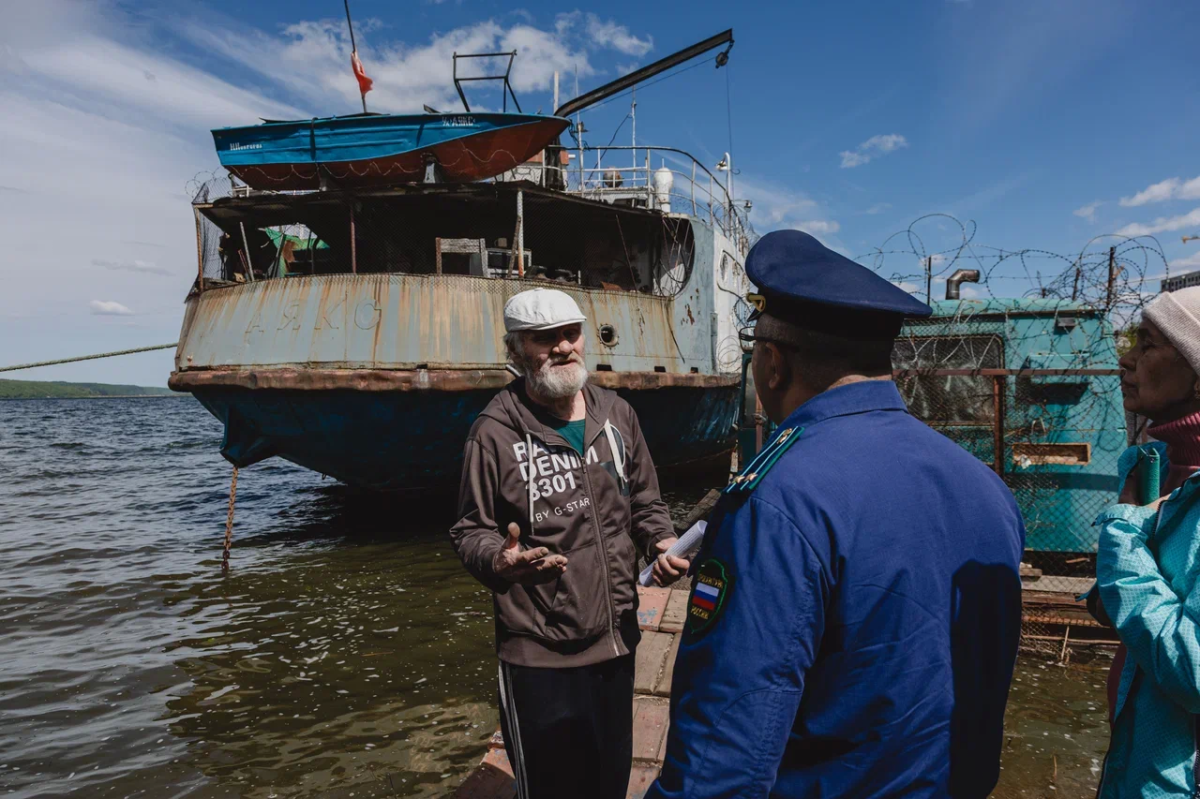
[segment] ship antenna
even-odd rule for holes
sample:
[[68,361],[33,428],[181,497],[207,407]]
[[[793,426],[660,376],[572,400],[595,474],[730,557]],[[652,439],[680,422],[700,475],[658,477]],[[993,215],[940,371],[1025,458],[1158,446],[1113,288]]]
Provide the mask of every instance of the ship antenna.
[[730,206],[730,213],[734,216],[733,222],[736,229],[737,219],[737,212],[734,200],[734,177],[735,171],[732,165],[734,152],[732,128],[731,94],[730,71],[727,66],[728,61],[727,56],[728,50],[725,51],[726,58],[724,62],[718,59],[718,68],[726,66],[727,116],[729,151],[729,165],[728,190]]
[[[361,66],[357,62],[357,53],[348,0],[344,0],[344,4],[352,47],[352,61],[356,67],[356,78],[358,72],[361,71]],[[367,114],[367,106],[365,100],[365,91],[361,91],[362,85],[360,81],[360,96],[362,101],[363,113]]]
[[636,85],[632,89],[631,109],[630,113],[632,125],[632,137],[633,159],[632,165],[635,171],[633,174],[636,174],[637,164],[636,141]]

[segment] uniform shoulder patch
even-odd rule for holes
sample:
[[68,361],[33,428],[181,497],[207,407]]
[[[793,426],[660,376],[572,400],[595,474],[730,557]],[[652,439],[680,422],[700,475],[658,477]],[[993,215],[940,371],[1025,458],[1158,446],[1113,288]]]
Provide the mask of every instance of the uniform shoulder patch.
[[743,470],[725,489],[725,493],[732,494],[751,491],[755,488],[776,462],[800,437],[805,428],[799,427],[783,429]]
[[729,568],[718,558],[709,558],[700,565],[694,578],[693,586],[688,608],[687,627],[694,634],[704,633],[714,625],[727,604],[733,585],[733,575]]

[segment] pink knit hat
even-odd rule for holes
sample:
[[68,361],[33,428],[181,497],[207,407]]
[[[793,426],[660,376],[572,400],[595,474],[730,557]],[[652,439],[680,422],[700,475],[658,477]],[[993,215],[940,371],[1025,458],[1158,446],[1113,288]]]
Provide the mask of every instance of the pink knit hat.
[[1144,309],[1143,316],[1160,329],[1163,334],[1176,348],[1196,373],[1200,375],[1200,285],[1171,292],[1164,292],[1154,299]]

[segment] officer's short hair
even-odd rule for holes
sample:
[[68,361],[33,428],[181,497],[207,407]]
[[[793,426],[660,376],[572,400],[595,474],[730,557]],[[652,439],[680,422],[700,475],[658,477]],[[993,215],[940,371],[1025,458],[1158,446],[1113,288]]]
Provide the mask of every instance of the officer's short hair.
[[891,374],[892,366],[891,357],[895,339],[855,339],[824,331],[814,330],[764,314],[756,321],[755,336],[781,343],[793,367],[812,388],[823,390],[840,378],[850,375],[877,377]]

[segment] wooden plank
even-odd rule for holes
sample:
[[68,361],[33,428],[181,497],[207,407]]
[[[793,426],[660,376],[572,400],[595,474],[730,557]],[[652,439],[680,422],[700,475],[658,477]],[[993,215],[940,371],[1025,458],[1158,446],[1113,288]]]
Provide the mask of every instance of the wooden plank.
[[638,618],[640,628],[645,631],[657,631],[663,615],[671,590],[658,587],[644,587],[638,586],[639,601]]
[[480,764],[467,778],[452,795],[453,799],[512,799],[516,792],[516,786],[507,757],[503,749],[491,749]]
[[628,791],[625,799],[643,799],[659,773],[659,767],[645,764],[635,764],[632,769]]
[[658,696],[670,697],[672,680],[675,661],[682,635],[677,634],[672,637],[672,641],[666,656],[662,670],[653,689],[653,694]]
[[637,649],[635,663],[635,693],[650,694],[658,680],[664,662],[674,636],[657,632],[648,632],[643,634],[642,639]]
[[669,718],[669,704],[663,701],[644,696],[638,696],[634,699],[633,722],[633,760],[655,761],[662,746]]
[[659,626],[659,632],[676,633],[681,632],[685,621],[689,592],[681,590],[672,590]]
[[707,518],[723,493],[718,489],[712,489],[693,508],[684,519],[675,525],[676,534],[680,536],[698,521]]

